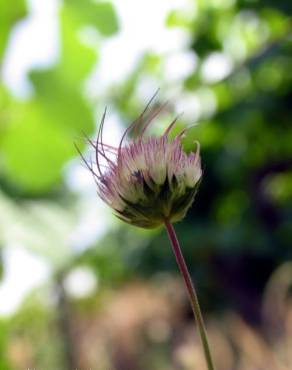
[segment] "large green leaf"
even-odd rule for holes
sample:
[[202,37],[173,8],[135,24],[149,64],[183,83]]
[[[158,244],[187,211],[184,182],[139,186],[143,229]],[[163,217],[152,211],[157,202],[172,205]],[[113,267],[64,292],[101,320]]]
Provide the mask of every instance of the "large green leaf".
[[109,36],[117,32],[119,27],[118,24],[118,20],[114,9],[111,3],[106,1],[98,1],[86,0],[82,1],[74,0],[66,0],[65,5],[70,11],[75,21],[78,25],[91,25],[95,27],[101,34],[105,36]]
[[62,126],[52,121],[52,117],[46,114],[45,110],[36,100],[32,102],[18,106],[19,110],[17,116],[14,121],[10,126],[2,140],[2,147],[5,173],[10,179],[13,182],[21,188],[23,187],[27,190],[37,192],[47,190],[60,179],[61,169],[65,161],[69,159],[73,154],[73,137],[69,135]]
[[7,42],[11,29],[18,20],[22,18],[26,15],[26,2],[23,0],[13,0],[15,1],[0,0],[0,59],[2,59],[6,46]]

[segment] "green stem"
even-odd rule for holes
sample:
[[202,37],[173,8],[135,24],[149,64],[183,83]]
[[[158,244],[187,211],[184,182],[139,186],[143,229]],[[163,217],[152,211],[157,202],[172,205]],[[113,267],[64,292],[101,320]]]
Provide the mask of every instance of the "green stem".
[[193,284],[187,267],[183,256],[181,250],[180,245],[175,232],[173,225],[167,221],[165,221],[165,225],[172,247],[174,253],[181,273],[183,277],[189,296],[192,308],[198,327],[203,347],[208,370],[215,370],[212,359],[205,327],[199,303],[196,291]]

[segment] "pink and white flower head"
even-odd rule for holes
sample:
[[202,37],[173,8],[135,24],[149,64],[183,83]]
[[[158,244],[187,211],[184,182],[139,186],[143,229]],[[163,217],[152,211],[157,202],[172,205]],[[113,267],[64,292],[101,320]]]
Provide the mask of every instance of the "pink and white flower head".
[[[95,165],[88,161],[84,160],[94,177],[97,186],[99,197],[113,209],[117,217],[129,224],[145,228],[153,228],[162,224],[166,221],[175,222],[182,219],[193,202],[198,185],[202,175],[199,151],[199,144],[196,145],[196,151],[189,154],[184,152],[181,142],[185,129],[171,140],[169,134],[177,119],[172,121],[161,137],[145,136],[146,130],[152,122],[166,107],[167,103],[149,110],[153,97],[142,113],[125,131],[117,148],[104,143],[102,138],[106,112],[104,113],[95,143],[90,141],[95,151]],[[127,143],[123,142],[132,130],[135,135]],[[101,162],[106,162],[106,167]]]

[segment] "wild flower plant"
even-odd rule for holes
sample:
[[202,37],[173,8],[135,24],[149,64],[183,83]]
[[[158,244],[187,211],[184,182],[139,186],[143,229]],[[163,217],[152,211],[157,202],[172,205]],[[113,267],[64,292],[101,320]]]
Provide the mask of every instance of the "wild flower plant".
[[[144,228],[154,228],[161,225],[165,225],[180,270],[186,286],[201,338],[207,365],[209,370],[214,370],[203,320],[196,292],[181,251],[172,223],[182,220],[194,199],[202,174],[199,143],[197,142],[195,151],[188,154],[184,151],[181,140],[186,130],[182,131],[171,140],[169,135],[176,122],[177,118],[172,121],[160,137],[146,136],[147,129],[157,116],[166,109],[167,103],[160,105],[150,110],[155,94],[138,118],[125,130],[118,147],[103,143],[103,133],[106,114],[106,109],[103,115],[97,136],[96,141],[88,140],[95,150],[95,164],[87,160],[81,155],[85,163],[92,174],[97,186],[98,193],[102,200],[111,207],[118,218],[129,224]],[[125,144],[124,142],[131,131],[134,135]]]

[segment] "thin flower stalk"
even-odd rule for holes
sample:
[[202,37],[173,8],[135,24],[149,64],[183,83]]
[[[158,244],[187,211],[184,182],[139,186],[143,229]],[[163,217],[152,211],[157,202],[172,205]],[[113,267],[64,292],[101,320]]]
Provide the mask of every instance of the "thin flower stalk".
[[165,221],[165,225],[172,248],[178,265],[185,284],[186,288],[188,292],[189,298],[196,321],[198,328],[204,352],[204,354],[208,370],[215,370],[213,363],[206,330],[205,327],[203,317],[201,311],[197,294],[195,288],[193,284],[186,264],[181,250],[180,245],[175,232],[173,225],[167,221]]

